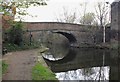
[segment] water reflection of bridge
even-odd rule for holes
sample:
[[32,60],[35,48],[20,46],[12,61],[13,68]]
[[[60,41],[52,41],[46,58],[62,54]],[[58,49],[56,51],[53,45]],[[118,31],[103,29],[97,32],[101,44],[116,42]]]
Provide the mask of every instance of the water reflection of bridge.
[[118,71],[119,73],[118,68],[118,62],[117,58],[118,56],[117,52],[116,54],[109,51],[98,50],[92,49],[88,50],[90,49],[82,49],[80,50],[74,51],[78,53],[74,54],[76,53],[71,53],[71,55],[66,55],[69,56],[57,61],[50,61],[47,59],[45,59],[46,62],[53,72],[65,72],[71,70],[82,69],[87,68],[98,67],[109,66],[110,68],[110,76],[109,78],[113,80],[118,80],[118,73],[119,75]]

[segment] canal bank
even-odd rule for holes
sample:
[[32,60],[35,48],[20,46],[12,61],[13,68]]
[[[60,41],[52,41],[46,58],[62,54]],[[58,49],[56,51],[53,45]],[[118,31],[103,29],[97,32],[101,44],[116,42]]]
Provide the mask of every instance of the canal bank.
[[[20,51],[12,52],[8,53],[3,56],[3,60],[8,64],[7,70],[6,70],[5,74],[3,74],[2,80],[38,80],[38,79],[33,79],[32,72],[34,71],[38,72],[35,74],[38,75],[36,74],[40,72],[37,71],[40,70],[42,71],[43,70],[42,74],[44,75],[46,73],[52,74],[52,76],[50,77],[54,77],[52,78],[43,77],[47,80],[50,80],[54,78],[54,79],[55,79],[55,76],[54,75],[48,68],[41,55],[41,59],[39,56],[40,60],[39,58],[39,64],[37,60],[38,60],[38,53],[40,56],[39,49],[34,49],[32,50],[28,50]],[[46,71],[47,69],[48,71],[44,73],[44,71]],[[43,69],[38,69],[40,68],[45,68]],[[40,79],[39,80],[43,80],[44,79]]]
[[56,81],[54,82],[58,82],[56,77],[54,73],[50,70],[48,66],[44,60],[42,56],[42,53],[44,53],[49,49],[47,48],[42,46],[39,50],[38,48],[38,53],[36,59],[36,63],[34,67],[33,65],[32,72],[32,80],[55,80],[52,82]]

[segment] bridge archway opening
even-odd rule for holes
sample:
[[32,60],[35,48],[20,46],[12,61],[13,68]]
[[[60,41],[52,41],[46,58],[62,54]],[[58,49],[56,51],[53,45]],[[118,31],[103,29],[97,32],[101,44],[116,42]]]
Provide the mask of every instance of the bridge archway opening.
[[70,43],[70,44],[74,43],[78,42],[77,41],[74,35],[70,33],[58,31],[57,32],[53,32],[51,33],[56,33],[61,34],[67,38]]

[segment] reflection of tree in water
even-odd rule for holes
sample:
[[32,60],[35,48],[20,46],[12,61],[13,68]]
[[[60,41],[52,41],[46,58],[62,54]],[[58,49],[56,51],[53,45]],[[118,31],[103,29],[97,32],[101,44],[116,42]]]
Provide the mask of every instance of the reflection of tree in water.
[[[108,80],[108,78],[105,74],[107,73],[105,72],[108,71],[108,69],[106,70],[106,68],[104,67],[99,67],[97,68],[88,68],[82,69],[82,75],[84,76],[84,80]],[[109,74],[109,73],[108,72],[108,74]]]
[[89,77],[95,73],[95,70],[91,68],[84,68],[86,69],[81,69],[82,73],[82,76],[83,74],[85,81],[87,78],[91,78],[92,80],[92,77]]
[[94,67],[92,68],[87,68],[75,70],[66,72],[56,73],[58,79],[63,80],[109,80],[109,67]]

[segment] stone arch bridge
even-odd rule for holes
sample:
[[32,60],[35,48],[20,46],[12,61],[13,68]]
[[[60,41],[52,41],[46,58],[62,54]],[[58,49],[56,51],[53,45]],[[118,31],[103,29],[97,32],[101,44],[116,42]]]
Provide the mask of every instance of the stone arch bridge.
[[[88,44],[92,44],[96,42],[98,40],[94,40],[97,38],[95,38],[96,36],[96,32],[100,31],[99,30],[96,26],[87,25],[73,24],[69,23],[53,22],[25,22],[25,24],[27,28],[28,29],[26,29],[28,33],[27,36],[29,36],[29,34],[32,34],[32,37],[37,40],[37,38],[38,38],[41,36],[37,37],[38,33],[40,33],[42,31],[47,32],[44,34],[47,34],[48,33],[47,37],[48,35],[49,37],[49,32],[61,34],[66,37],[69,41],[71,45],[74,44],[74,45],[85,44],[83,43]],[[45,37],[44,35],[41,37]],[[101,39],[100,37],[99,39]]]

